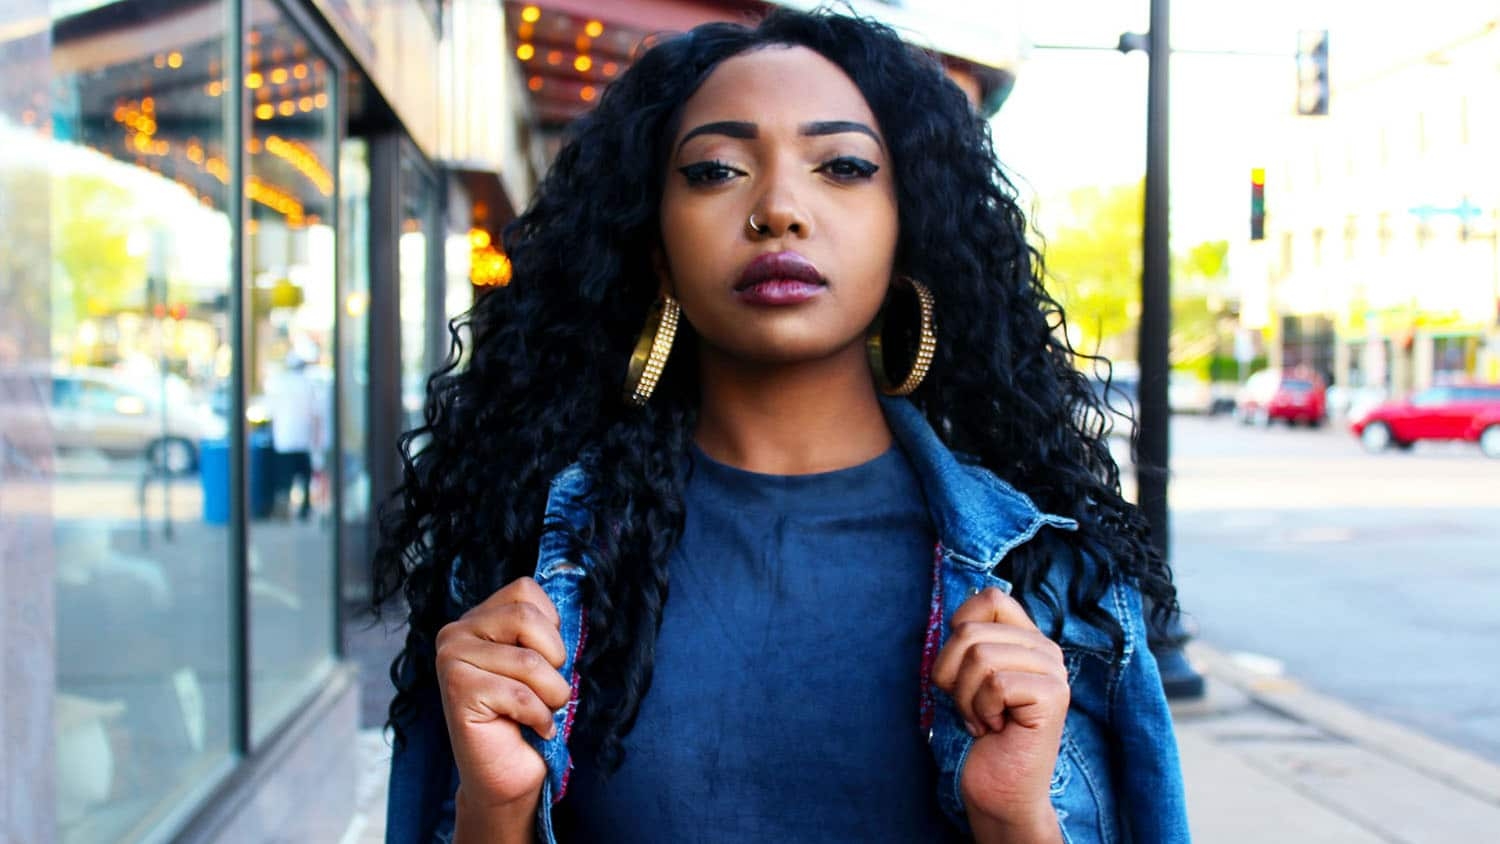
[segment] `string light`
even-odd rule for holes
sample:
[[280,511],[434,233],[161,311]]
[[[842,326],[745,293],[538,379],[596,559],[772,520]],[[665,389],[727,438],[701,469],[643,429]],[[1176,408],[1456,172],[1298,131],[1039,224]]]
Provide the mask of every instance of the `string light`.
[[173,69],[181,68],[183,61],[182,53],[174,51],[169,54],[166,62],[168,66]]
[[528,61],[533,58],[535,54],[535,50],[534,46],[528,43],[522,43],[517,49],[516,53],[518,58],[522,61]]
[[588,72],[592,67],[592,59],[586,55],[580,55],[575,59],[574,64],[575,69],[580,72]]
[[255,176],[250,176],[247,180],[246,189],[247,195],[250,199],[274,210],[286,217],[288,225],[301,226],[305,221],[304,206],[290,193],[267,183]]
[[478,227],[471,229],[469,235],[471,249],[470,260],[470,280],[473,285],[483,287],[495,287],[506,286],[511,282],[512,266],[507,256],[495,247],[488,232]]
[[527,23],[534,23],[539,20],[541,13],[540,9],[534,5],[529,5],[524,7],[521,13],[521,19]]
[[334,187],[331,174],[322,164],[317,155],[307,146],[301,142],[284,139],[276,135],[271,135],[265,139],[265,151],[285,161],[309,180],[323,196],[331,196]]
[[591,38],[597,38],[604,32],[604,26],[599,20],[591,20],[586,23],[585,30],[586,34]]

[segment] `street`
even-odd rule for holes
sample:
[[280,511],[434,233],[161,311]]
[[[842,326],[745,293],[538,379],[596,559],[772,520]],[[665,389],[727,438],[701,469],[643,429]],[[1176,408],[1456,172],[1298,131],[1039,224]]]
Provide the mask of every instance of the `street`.
[[1318,430],[1243,427],[1226,417],[1205,418],[1174,416],[1172,439],[1173,560],[1183,606],[1201,639],[1252,670],[1285,675],[1370,713],[1500,762],[1500,553],[1500,461],[1486,459],[1470,444],[1420,444],[1410,453],[1365,454],[1341,423]]

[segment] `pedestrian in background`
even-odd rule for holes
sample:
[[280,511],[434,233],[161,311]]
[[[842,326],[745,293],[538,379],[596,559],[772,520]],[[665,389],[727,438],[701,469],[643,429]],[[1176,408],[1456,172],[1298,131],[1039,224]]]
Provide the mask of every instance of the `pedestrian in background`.
[[296,518],[304,521],[309,518],[311,510],[314,464],[313,455],[323,440],[323,420],[321,391],[311,376],[308,360],[296,351],[287,355],[283,370],[268,379],[266,394],[267,411],[270,417],[271,435],[277,484],[278,507],[291,514],[291,494],[299,484],[301,495]]
[[647,50],[575,127],[530,207],[505,233],[514,281],[475,304],[472,357],[431,380],[425,425],[403,438],[404,483],[385,515],[377,599],[403,598],[411,627],[396,663],[388,841],[797,841],[1176,842],[1188,835],[1170,714],[1147,642],[1141,594],[1169,613],[1176,594],[1139,511],[1123,499],[1103,432],[1104,412],[1075,363],[1011,187],[999,170],[985,123],[934,61],[867,19],[778,10],[757,27],[710,23]]

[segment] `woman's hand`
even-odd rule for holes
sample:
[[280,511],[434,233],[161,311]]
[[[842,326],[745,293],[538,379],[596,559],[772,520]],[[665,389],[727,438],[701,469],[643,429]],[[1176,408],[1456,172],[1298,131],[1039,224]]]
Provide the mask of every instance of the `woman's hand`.
[[1061,838],[1048,795],[1070,699],[1067,671],[1060,648],[1037,629],[1018,602],[993,586],[964,602],[952,617],[952,635],[934,662],[933,683],[951,695],[967,727],[976,738],[961,774],[960,788],[978,841],[993,837],[983,832],[995,830],[994,839],[1010,841],[1049,841]]
[[[566,654],[557,609],[535,581],[530,577],[516,580],[439,631],[436,642],[436,670],[451,744],[460,776],[459,815],[482,818],[506,818],[525,824],[534,812],[547,771],[543,758],[524,740],[519,727],[525,724],[547,739],[554,734],[553,712],[569,703],[571,687],[558,670],[564,663]],[[460,816],[460,829],[467,826]]]

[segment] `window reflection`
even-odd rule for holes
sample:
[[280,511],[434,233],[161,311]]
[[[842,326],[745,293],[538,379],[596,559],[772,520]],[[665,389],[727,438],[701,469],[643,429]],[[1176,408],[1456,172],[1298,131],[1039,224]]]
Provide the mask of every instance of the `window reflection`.
[[229,756],[229,600],[227,388],[234,351],[228,316],[231,220],[226,210],[227,144],[224,127],[222,6],[203,2],[166,7],[103,3],[54,21],[51,131],[3,138],[0,147],[43,146],[48,166],[19,159],[0,165],[5,180],[45,178],[47,190],[11,193],[20,206],[6,212],[50,221],[51,278],[36,317],[50,328],[46,354],[6,373],[7,393],[37,396],[27,408],[49,465],[56,575],[57,694],[55,702],[59,838],[70,843],[132,840],[204,782]]
[[247,310],[247,380],[251,397],[250,479],[251,739],[259,743],[303,701],[331,663],[333,639],[333,524],[331,476],[335,294],[334,166],[335,136],[332,68],[273,2],[252,2],[246,78],[252,113],[247,140],[249,217],[247,232],[251,295]]
[[398,255],[400,279],[401,369],[402,399],[405,429],[411,429],[422,425],[426,379],[433,368],[430,356],[429,294],[432,276],[430,269],[433,228],[432,217],[436,207],[436,183],[409,153],[402,156],[401,180],[402,227]]

